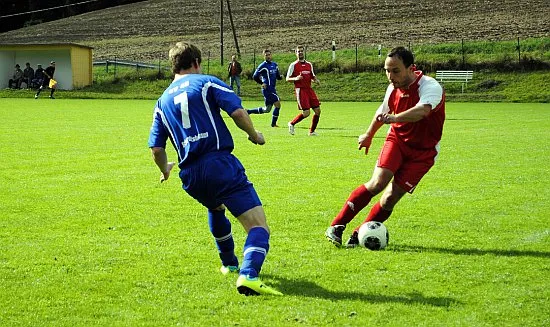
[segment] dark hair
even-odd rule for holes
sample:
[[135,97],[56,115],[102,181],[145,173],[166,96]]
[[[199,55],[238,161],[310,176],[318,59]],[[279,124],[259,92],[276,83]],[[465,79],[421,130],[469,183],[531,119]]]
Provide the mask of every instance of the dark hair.
[[190,43],[186,42],[178,42],[174,47],[170,49],[169,53],[169,57],[171,64],[172,72],[176,74],[183,70],[188,69],[192,67],[194,63],[200,64],[202,60],[201,51],[194,45]]
[[263,50],[263,54],[265,55],[267,53],[271,53],[271,50],[268,48],[267,48]]
[[404,47],[395,47],[388,53],[387,57],[393,57],[395,56],[400,59],[403,63],[405,67],[407,67],[411,66],[414,62],[414,57],[411,51],[407,49]]

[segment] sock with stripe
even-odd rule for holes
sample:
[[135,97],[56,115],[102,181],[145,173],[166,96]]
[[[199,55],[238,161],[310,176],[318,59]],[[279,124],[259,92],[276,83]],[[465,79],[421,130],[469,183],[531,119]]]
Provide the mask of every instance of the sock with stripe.
[[208,220],[211,232],[214,237],[221,261],[224,266],[238,266],[238,260],[234,252],[234,242],[231,229],[231,224],[225,215],[225,210],[218,211],[214,210],[208,210]]
[[340,225],[347,225],[370,201],[374,195],[368,191],[364,184],[362,184],[353,191],[348,198],[345,204],[341,210],[331,223],[331,226]]
[[252,278],[256,278],[259,274],[266,256],[269,250],[269,233],[262,227],[253,227],[249,232],[244,246],[243,255],[243,260],[240,272],[241,275],[247,275]]

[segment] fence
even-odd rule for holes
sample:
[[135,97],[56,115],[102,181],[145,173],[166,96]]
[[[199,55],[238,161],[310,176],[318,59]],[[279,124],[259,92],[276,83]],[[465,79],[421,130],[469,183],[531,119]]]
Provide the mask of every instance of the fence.
[[[506,71],[549,70],[550,66],[550,38],[539,38],[492,41],[471,41],[463,40],[443,44],[417,43],[408,42],[405,46],[412,50],[418,67],[428,73],[433,73],[437,70],[481,70]],[[355,44],[352,48],[338,49],[338,45],[328,44],[326,49],[313,51],[305,47],[306,60],[313,61],[316,73],[327,72],[340,73],[377,72],[382,71],[386,53],[395,45],[367,45]],[[151,64],[114,58],[114,60],[95,61],[93,66],[104,65],[107,74],[111,68],[116,76],[118,66],[135,67],[136,71],[143,69],[156,69],[160,75],[169,69],[167,65],[167,58],[159,59],[157,64]],[[253,49],[241,48],[239,59],[243,68],[243,75],[250,78],[258,64],[263,61],[262,49]],[[227,74],[227,64],[220,65],[220,57],[212,56],[212,53],[219,55],[219,51],[211,51],[207,48],[203,52],[203,72],[225,78]],[[286,67],[296,59],[292,49],[284,51],[273,50],[273,60],[278,63],[282,74],[286,73]],[[229,53],[235,54],[234,49],[229,48]]]

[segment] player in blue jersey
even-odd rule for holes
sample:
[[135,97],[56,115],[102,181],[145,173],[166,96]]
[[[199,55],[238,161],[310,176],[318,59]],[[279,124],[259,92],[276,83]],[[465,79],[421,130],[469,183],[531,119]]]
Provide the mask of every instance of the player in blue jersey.
[[[183,189],[190,195],[207,208],[210,231],[214,237],[222,264],[220,271],[224,274],[240,272],[236,285],[239,293],[247,295],[257,295],[261,294],[282,295],[278,291],[262,283],[259,274],[268,251],[270,234],[262,204],[240,161],[231,153],[234,147],[233,139],[221,115],[221,110],[225,111],[233,120],[237,126],[248,134],[248,138],[252,143],[261,145],[265,143],[263,135],[255,129],[249,116],[242,106],[240,98],[233,92],[229,86],[217,78],[201,74],[201,51],[194,45],[184,42],[179,42],[168,52],[175,78],[159,99],[155,108],[148,144],[151,149],[154,161],[161,171],[161,182],[166,181],[170,176],[174,163],[168,161],[165,148],[168,138],[177,151],[179,172]],[[241,223],[248,235],[244,245],[243,261],[239,272],[239,262],[234,252],[234,241],[232,236],[231,223],[225,215],[226,207]]]
[[276,90],[276,81],[282,79],[282,76],[279,71],[277,63],[272,61],[272,53],[268,48],[263,51],[265,61],[260,64],[256,69],[253,75],[253,79],[262,86],[262,91],[265,101],[265,105],[266,106],[247,110],[248,114],[262,114],[271,112],[272,107],[275,107],[272,114],[272,118],[271,127],[278,127],[277,122],[281,106],[280,100]]

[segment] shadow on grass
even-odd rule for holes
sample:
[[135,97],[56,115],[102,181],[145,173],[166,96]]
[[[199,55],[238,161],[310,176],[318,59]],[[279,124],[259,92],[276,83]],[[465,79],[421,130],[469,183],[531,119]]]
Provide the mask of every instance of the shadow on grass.
[[458,249],[435,247],[414,246],[408,245],[392,245],[388,250],[399,252],[423,252],[446,253],[458,255],[476,255],[480,256],[485,255],[493,255],[511,257],[529,257],[550,258],[550,252],[538,251],[507,250],[495,249],[476,249],[472,248],[468,249]]
[[412,292],[405,295],[397,296],[385,295],[377,293],[366,293],[354,291],[336,291],[328,290],[309,280],[289,279],[277,276],[267,274],[262,277],[274,281],[279,285],[272,284],[285,295],[290,295],[303,296],[315,298],[322,298],[332,300],[358,300],[371,303],[395,303],[412,304],[427,305],[439,307],[448,307],[452,304],[460,304],[460,302],[454,299],[446,297],[427,297],[418,292]]

